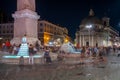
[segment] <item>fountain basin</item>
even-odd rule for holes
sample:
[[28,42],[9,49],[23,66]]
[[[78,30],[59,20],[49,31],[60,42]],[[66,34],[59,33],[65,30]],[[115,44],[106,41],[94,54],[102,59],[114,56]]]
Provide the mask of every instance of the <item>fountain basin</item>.
[[[21,57],[22,56],[13,55],[5,55],[7,56],[3,56],[3,58],[12,58],[16,59]],[[35,55],[32,57],[37,58],[41,58],[43,56],[41,55]],[[29,58],[29,56],[23,56],[25,58]]]
[[[6,55],[2,57],[2,63],[11,64],[19,64],[20,60],[20,57],[22,56],[12,55]],[[39,64],[44,62],[43,55],[33,55],[34,63],[35,64]],[[24,64],[27,65],[25,64],[29,64],[29,62],[30,56],[23,56],[24,60]]]

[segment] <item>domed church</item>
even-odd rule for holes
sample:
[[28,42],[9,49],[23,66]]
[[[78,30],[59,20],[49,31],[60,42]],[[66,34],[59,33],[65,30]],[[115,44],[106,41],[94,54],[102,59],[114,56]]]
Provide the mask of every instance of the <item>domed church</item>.
[[117,44],[119,35],[119,32],[112,27],[111,27],[109,23],[110,19],[111,18],[105,17],[104,17],[101,19],[100,20],[97,16],[96,18],[94,11],[91,9],[90,8],[89,15],[89,16],[85,18],[81,21],[81,23],[79,27],[79,29],[76,33],[76,37],[75,42],[76,40],[76,45],[77,47],[88,46],[94,47],[95,46],[102,46],[106,47],[108,46],[112,46],[116,44]]

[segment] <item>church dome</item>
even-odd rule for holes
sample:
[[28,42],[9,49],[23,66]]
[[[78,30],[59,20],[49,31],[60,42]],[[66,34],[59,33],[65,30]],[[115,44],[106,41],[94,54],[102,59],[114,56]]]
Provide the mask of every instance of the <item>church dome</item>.
[[81,25],[92,24],[102,24],[101,20],[96,17],[92,16],[90,16],[86,17],[86,18],[82,20]]
[[92,9],[90,9],[89,16],[83,19],[81,23],[81,25],[92,24],[102,24],[102,21],[98,18],[94,16],[94,13]]

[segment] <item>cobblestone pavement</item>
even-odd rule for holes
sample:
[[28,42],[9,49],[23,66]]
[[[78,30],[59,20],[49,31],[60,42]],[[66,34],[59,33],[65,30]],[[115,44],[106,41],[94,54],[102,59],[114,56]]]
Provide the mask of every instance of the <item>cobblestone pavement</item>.
[[56,62],[56,61],[50,64],[43,64],[27,65],[23,66],[8,64],[1,63],[0,66],[0,80],[120,80],[120,75],[119,77],[120,71],[120,57],[118,57],[114,55],[112,55],[105,57],[107,58],[107,62],[101,62],[94,64],[92,63],[88,64],[74,63],[70,64],[66,64],[62,62]]

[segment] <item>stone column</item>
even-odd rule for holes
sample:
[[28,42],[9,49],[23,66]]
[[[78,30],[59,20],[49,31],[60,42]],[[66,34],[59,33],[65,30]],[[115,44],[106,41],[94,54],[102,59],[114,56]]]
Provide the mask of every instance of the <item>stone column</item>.
[[88,35],[89,39],[89,46],[91,46],[91,45],[90,42],[91,44],[90,39],[90,31]]
[[82,46],[81,43],[81,34],[80,37],[80,48]]
[[94,41],[93,34],[92,37],[92,47],[95,46],[93,45]]
[[17,10],[19,11],[24,9],[28,9],[34,11],[35,11],[35,0],[17,0]]
[[84,36],[83,34],[83,46],[85,46],[84,41],[85,43],[84,39],[85,41]]
[[81,35],[81,46],[83,46],[83,35]]

